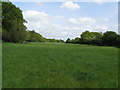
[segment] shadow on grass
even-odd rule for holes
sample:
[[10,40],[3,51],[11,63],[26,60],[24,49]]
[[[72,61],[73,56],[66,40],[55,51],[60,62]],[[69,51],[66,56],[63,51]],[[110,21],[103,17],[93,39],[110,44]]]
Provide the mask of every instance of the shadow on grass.
[[89,81],[98,80],[100,78],[93,76],[95,75],[91,72],[77,72],[73,74],[73,78],[74,76],[76,80],[79,81]]

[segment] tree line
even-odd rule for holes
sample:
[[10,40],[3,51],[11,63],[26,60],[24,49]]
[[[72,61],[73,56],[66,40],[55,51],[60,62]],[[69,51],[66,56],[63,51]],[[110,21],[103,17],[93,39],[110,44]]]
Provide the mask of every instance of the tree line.
[[64,41],[60,39],[61,40],[53,39],[47,39],[33,30],[31,31],[32,30],[27,30],[27,27],[23,24],[28,22],[23,18],[23,16],[22,11],[17,7],[10,2],[2,2],[2,18],[1,16],[2,20],[2,39],[4,42],[8,42],[21,43],[26,41],[27,42],[47,42],[45,41],[50,42],[64,42]]
[[87,31],[83,32],[80,36],[81,37],[75,37],[77,38],[73,39],[68,38],[66,41],[66,43],[82,44],[94,45],[105,46],[115,46],[120,47],[120,34],[119,36],[116,32],[112,31],[106,31],[105,33],[97,32],[92,32]]
[[[3,28],[2,29],[2,30],[0,29],[0,33],[2,33],[2,40],[5,42],[24,43],[22,42],[64,42],[64,41],[60,39],[61,40],[53,39],[48,39],[44,37],[38,33],[33,30],[31,31],[32,30],[27,30],[27,27],[23,24],[28,22],[23,18],[23,16],[22,11],[20,9],[10,2],[2,2],[2,4],[0,2],[0,5],[2,5],[2,12],[1,11],[0,14],[2,13],[2,16],[1,14],[0,17],[0,23],[1,23],[2,23],[2,25],[0,24],[0,28],[1,27]],[[71,39],[69,38],[65,41],[66,43],[83,44],[99,45],[104,46],[115,46],[120,47],[120,34],[119,36],[116,32],[110,31],[108,31],[104,33],[94,32],[84,31],[86,32],[84,32],[79,36],[81,37],[76,37],[75,39]]]

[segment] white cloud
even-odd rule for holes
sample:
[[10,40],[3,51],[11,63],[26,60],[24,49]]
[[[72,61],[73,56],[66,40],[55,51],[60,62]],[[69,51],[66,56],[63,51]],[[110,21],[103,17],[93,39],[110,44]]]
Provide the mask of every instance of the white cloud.
[[63,8],[71,10],[79,9],[81,7],[79,5],[74,3],[71,1],[67,1],[63,3],[60,7],[61,8]]
[[68,19],[69,22],[73,24],[79,24],[79,21],[78,20],[74,18],[72,18]]
[[[64,41],[67,37],[71,36],[71,37],[75,35],[71,34],[74,32],[74,28],[71,30],[71,27],[67,26],[60,25],[60,24],[50,22],[52,21],[52,19],[60,18],[61,19],[64,17],[60,16],[49,16],[47,13],[43,12],[42,12],[30,10],[29,11],[23,12],[23,15],[25,19],[28,23],[24,24],[27,26],[28,30],[34,30],[42,35],[47,38],[51,38],[64,39]],[[70,29],[71,31],[69,31]]]
[[[109,30],[109,27],[106,25],[100,25],[96,22],[99,22],[99,19],[98,21],[95,19],[90,17],[74,18],[65,18],[62,16],[51,16],[44,12],[29,10],[30,11],[23,12],[23,15],[25,19],[28,23],[24,24],[27,26],[28,30],[34,30],[39,33],[43,36],[47,38],[51,38],[62,39],[66,40],[68,37],[73,38],[77,37],[77,36],[79,37],[81,33],[85,31],[85,30],[94,31],[99,31],[103,32]],[[62,23],[58,23],[58,19],[61,20]],[[107,20],[106,18],[105,20]],[[62,22],[63,21],[65,22]],[[65,24],[66,23],[68,24]]]
[[106,2],[103,0],[90,0],[96,3],[97,4],[104,4]]
[[104,31],[109,30],[108,26],[102,25],[96,25],[94,29],[94,30],[99,31]]
[[73,24],[86,25],[84,24],[88,25],[92,25],[96,23],[96,20],[94,18],[88,17],[83,17],[81,18],[72,18],[68,19],[69,22]]
[[[84,17],[80,18],[72,18],[68,19],[68,22],[74,25],[75,26],[77,26],[73,28],[76,29],[83,31],[87,30],[92,31],[99,31],[97,32],[101,31],[99,32],[104,32],[108,30],[110,30],[108,26],[106,25],[100,25],[98,24],[99,20],[97,21],[96,19],[89,17]],[[102,21],[104,22],[110,20],[108,18],[104,18]]]
[[29,19],[31,21],[36,21],[41,20],[39,21],[46,20],[50,17],[44,12],[40,12],[32,10],[27,10],[29,11],[23,12],[23,14],[24,18],[28,20]]
[[104,17],[96,19],[100,22],[107,22],[111,19],[107,18],[102,18]]
[[107,18],[102,19],[106,22],[110,20]]

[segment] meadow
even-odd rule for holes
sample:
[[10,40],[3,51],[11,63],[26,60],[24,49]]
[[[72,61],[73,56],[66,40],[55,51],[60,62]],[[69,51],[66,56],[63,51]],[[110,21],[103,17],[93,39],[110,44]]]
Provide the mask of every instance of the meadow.
[[22,44],[14,43],[3,43],[2,48],[3,55],[2,59],[3,65],[3,78],[2,76],[3,82],[3,88],[114,88],[118,86],[118,48],[112,47],[99,46],[85,45],[75,44],[55,43],[43,43],[35,42],[33,43]]

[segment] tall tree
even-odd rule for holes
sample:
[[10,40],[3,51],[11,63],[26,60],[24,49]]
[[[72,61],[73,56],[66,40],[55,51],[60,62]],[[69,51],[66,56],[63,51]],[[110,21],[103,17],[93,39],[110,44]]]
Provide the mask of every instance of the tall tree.
[[23,36],[23,31],[25,34],[26,28],[24,24],[26,22],[23,18],[22,11],[10,2],[2,2],[2,23],[3,35],[3,39],[4,41],[15,42],[19,42],[24,41],[26,37],[25,36],[24,34]]

